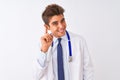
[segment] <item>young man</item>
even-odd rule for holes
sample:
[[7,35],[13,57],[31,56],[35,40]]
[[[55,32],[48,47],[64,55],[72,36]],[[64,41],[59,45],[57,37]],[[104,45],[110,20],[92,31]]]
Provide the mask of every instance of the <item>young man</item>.
[[[37,61],[37,79],[35,80],[93,80],[93,67],[90,59],[90,55],[89,55],[87,47],[84,39],[80,36],[67,31],[66,28],[66,22],[64,16],[64,9],[60,6],[56,4],[50,4],[52,5],[48,5],[42,15],[42,18],[45,24],[44,25],[44,26],[46,30],[45,34],[42,36],[40,42],[41,42],[40,51]],[[48,30],[52,31],[51,32],[49,35]]]

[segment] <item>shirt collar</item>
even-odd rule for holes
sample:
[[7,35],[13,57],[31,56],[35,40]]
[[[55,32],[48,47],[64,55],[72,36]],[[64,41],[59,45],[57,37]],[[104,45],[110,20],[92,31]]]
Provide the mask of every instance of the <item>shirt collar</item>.
[[[61,40],[67,41],[67,36],[65,32],[65,35],[61,37],[63,39]],[[54,37],[53,38],[53,42],[56,43],[58,38]]]

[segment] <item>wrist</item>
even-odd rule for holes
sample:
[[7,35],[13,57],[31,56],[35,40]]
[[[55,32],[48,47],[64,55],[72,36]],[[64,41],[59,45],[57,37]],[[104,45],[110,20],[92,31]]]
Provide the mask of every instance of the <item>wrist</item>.
[[46,53],[48,50],[48,48],[44,47],[46,48],[42,47],[41,46],[40,51]]

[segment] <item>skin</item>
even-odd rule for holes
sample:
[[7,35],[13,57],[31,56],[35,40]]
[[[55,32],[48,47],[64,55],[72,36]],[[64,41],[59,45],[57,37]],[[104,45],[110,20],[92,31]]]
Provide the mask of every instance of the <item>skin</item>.
[[[57,38],[59,38],[65,35],[66,29],[66,24],[65,20],[64,15],[60,14],[61,15],[56,15],[51,17],[49,21],[49,25],[47,25],[45,24],[44,26],[46,30],[45,29],[45,33],[41,38],[41,42],[42,46],[41,46],[40,50],[44,52],[44,53],[47,52],[52,43],[53,39],[53,36]],[[51,34],[48,34],[48,30],[52,31],[51,32]]]

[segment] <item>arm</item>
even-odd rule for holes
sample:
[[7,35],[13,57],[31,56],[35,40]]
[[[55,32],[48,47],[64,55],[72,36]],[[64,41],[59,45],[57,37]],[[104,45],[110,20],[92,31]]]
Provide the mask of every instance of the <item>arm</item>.
[[46,68],[47,63],[46,62],[47,58],[45,57],[48,56],[44,53],[40,52],[37,57],[36,64],[36,80],[45,80],[41,78],[45,78],[42,76],[44,76],[45,70],[47,67]]
[[36,64],[36,80],[46,80],[46,76],[48,67],[49,64],[51,51],[50,52],[51,48],[49,48],[49,50],[45,53],[40,51],[40,52],[37,57]]
[[41,44],[40,48],[40,52],[37,57],[36,68],[36,80],[47,80],[45,79],[46,77],[48,64],[50,57],[51,50],[51,46],[53,38],[53,36],[47,33],[45,33],[41,38],[40,40],[41,42],[40,46]]
[[94,80],[93,73],[93,66],[89,52],[86,44],[85,40],[83,40],[83,49],[84,61],[83,59],[84,63],[83,61],[84,66],[83,70],[84,68],[83,73],[84,80]]

